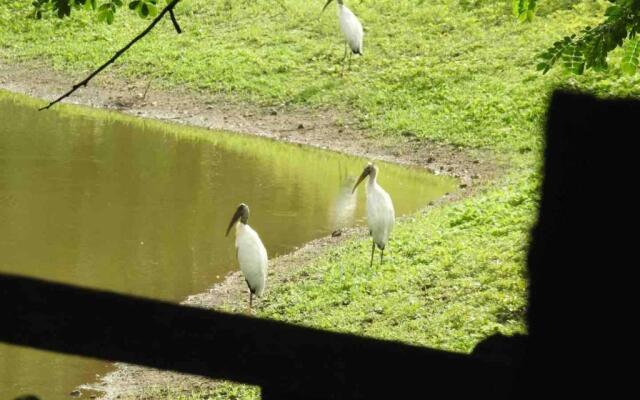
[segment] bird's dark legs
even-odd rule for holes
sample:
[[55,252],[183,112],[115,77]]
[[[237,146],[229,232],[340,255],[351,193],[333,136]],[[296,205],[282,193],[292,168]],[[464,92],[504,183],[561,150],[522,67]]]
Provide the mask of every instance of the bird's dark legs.
[[383,261],[383,259],[384,249],[381,250],[380,264],[382,265]]
[[341,61],[342,66],[341,71],[341,76],[345,75],[344,74],[344,66],[345,60],[347,56],[347,43],[345,40],[345,49],[343,57]]
[[249,309],[252,310],[252,304],[253,294],[250,290],[249,295]]
[[373,242],[372,245],[371,259],[370,266],[370,271],[372,267],[374,253],[375,249],[375,242]]
[[353,53],[351,53],[349,54],[348,67],[348,71],[350,71],[350,65]]

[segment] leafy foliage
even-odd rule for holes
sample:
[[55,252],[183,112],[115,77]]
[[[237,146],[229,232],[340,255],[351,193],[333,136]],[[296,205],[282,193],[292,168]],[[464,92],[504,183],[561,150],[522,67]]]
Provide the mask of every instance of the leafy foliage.
[[515,15],[522,21],[531,21],[535,13],[536,6],[537,0],[513,0],[513,10]]
[[[584,28],[580,33],[567,36],[553,44],[550,48],[538,55],[539,62],[536,68],[546,74],[559,60],[566,70],[579,75],[589,68],[595,71],[606,71],[608,67],[608,56],[611,51],[619,47],[623,47],[625,53],[621,63],[623,73],[633,75],[637,70],[639,50],[636,35],[640,27],[640,0],[608,0],[612,4],[606,9],[604,21],[597,26]],[[522,0],[512,0],[514,11],[521,21],[531,20],[535,6],[535,0],[532,10],[530,7],[532,1]]]
[[[45,13],[50,12],[54,13],[57,17],[62,18],[70,16],[72,9],[78,10],[95,11],[97,16],[97,20],[109,24],[113,22],[117,9],[124,5],[123,0],[108,0],[99,5],[97,0],[35,0],[31,3],[34,7],[33,16],[37,19],[42,18]],[[129,9],[135,11],[140,18],[153,17],[158,14],[158,0],[133,0],[128,3]]]
[[156,6],[157,0],[136,0],[129,3],[129,8],[136,11],[138,15],[142,18],[149,16],[156,16],[158,11]]
[[122,5],[122,0],[114,0],[103,4],[98,8],[98,13],[97,17],[99,21],[106,21],[109,25],[113,22],[116,9]]
[[34,16],[38,19],[42,18],[44,12],[51,10],[60,18],[70,16],[72,9],[82,9],[80,8],[95,10],[97,6],[97,0],[35,0],[31,3],[35,7]]
[[624,73],[630,75],[634,74],[637,70],[638,66],[638,59],[640,55],[640,41],[637,37],[626,41],[624,47],[624,55],[621,64],[621,68]]

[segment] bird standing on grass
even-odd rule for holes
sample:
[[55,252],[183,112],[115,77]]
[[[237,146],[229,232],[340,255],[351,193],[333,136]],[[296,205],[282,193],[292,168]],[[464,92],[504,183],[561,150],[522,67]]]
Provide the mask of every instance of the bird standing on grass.
[[264,291],[266,284],[267,269],[268,259],[266,250],[257,233],[247,224],[249,215],[249,207],[242,202],[238,207],[232,218],[225,235],[227,237],[231,229],[235,224],[235,237],[236,255],[242,272],[249,289],[249,308],[252,309],[252,300],[254,294],[261,298]]
[[366,187],[367,201],[367,220],[371,235],[373,240],[370,267],[372,267],[374,253],[376,245],[381,251],[380,263],[382,264],[385,246],[386,246],[395,221],[395,214],[393,204],[390,196],[376,181],[378,169],[374,164],[368,163],[352,189],[352,194],[359,184],[369,175],[369,180]]
[[[363,55],[363,28],[360,22],[350,9],[343,4],[343,0],[336,0],[338,8],[338,15],[340,28],[345,38],[345,52],[342,61],[342,74],[344,71],[344,62],[347,55],[347,44],[351,50],[349,57],[349,69],[352,54],[356,54]],[[324,11],[333,0],[328,0],[323,9]]]

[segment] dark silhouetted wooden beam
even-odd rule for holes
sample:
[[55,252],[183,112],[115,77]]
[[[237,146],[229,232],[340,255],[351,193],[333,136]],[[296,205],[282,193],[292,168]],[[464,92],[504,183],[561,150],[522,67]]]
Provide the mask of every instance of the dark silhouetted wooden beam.
[[260,385],[269,399],[270,393],[293,398],[324,399],[395,398],[417,392],[436,397],[461,397],[482,394],[504,399],[509,390],[510,369],[501,363],[490,363],[465,355],[295,326],[278,322],[230,314],[16,276],[0,275],[0,322],[0,341],[58,352],[78,355]]

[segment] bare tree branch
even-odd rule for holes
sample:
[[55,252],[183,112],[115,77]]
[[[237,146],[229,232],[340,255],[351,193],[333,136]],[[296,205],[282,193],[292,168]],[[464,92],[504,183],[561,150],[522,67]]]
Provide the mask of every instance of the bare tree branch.
[[177,33],[181,35],[182,31],[178,23],[172,8],[169,11],[171,20]]
[[139,34],[125,46],[119,50],[106,62],[94,71],[82,81],[72,86],[72,89],[48,104],[48,105],[39,109],[39,111],[47,109],[69,96],[79,88],[83,86],[86,87],[90,80],[112,63],[123,54],[138,41],[148,34],[163,17],[166,13],[170,13],[174,26],[179,34],[181,31],[173,14],[173,9],[180,0],[172,0],[154,19],[146,29]]

